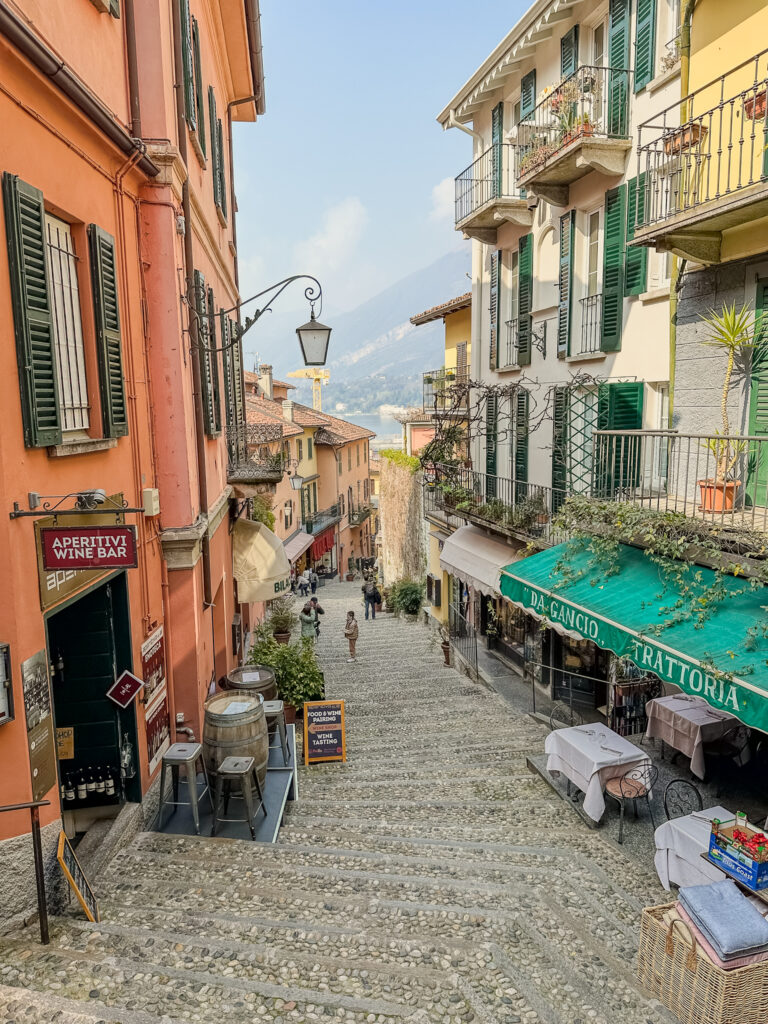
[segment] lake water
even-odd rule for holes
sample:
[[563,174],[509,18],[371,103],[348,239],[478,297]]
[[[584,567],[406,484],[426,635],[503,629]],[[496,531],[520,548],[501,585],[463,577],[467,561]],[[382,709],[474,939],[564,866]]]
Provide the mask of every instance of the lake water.
[[402,426],[392,417],[379,414],[355,414],[339,413],[341,417],[375,432],[376,436],[371,442],[371,449],[376,450],[382,448],[391,447],[402,448]]

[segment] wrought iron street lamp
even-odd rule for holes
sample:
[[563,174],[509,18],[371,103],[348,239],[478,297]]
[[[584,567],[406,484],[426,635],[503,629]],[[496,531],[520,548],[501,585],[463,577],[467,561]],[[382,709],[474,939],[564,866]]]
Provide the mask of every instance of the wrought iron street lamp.
[[313,306],[310,321],[295,330],[298,337],[305,366],[325,366],[331,329],[316,320],[314,313],[314,303]]

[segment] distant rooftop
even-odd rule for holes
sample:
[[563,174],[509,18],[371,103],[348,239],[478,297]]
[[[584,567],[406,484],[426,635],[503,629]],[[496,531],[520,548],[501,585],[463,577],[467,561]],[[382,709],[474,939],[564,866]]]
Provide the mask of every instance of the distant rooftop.
[[424,311],[411,317],[410,321],[414,326],[418,326],[439,319],[443,318],[447,315],[471,306],[472,294],[470,291],[460,296]]

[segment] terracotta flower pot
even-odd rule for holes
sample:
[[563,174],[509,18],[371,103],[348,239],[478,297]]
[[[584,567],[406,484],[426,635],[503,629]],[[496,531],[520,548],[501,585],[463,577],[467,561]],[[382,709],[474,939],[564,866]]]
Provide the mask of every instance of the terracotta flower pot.
[[280,644],[287,644],[290,642],[290,638],[291,634],[288,632],[274,632],[273,636],[276,642]]
[[351,583],[354,579],[354,574],[352,573],[347,573],[346,576],[346,581]]
[[297,719],[297,708],[290,704],[284,702],[284,711],[286,724],[295,724]]
[[742,481],[720,481],[713,478],[708,478],[697,481],[701,494],[701,501],[700,510],[707,512],[724,512],[733,511],[737,490]]

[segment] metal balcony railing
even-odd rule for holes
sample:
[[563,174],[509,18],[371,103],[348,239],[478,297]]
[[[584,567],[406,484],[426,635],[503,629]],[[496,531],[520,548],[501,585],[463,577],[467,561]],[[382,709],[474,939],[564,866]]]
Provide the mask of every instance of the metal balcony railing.
[[360,526],[371,514],[371,508],[369,504],[364,504],[355,508],[351,508],[348,515],[349,525],[352,526]]
[[740,194],[747,200],[749,190],[768,181],[768,72],[766,68],[767,49],[670,106],[638,127],[638,175],[642,175],[638,192],[637,232],[650,228],[678,215],[695,212],[708,204],[717,204],[730,197],[730,207]]
[[423,374],[423,412],[428,413],[442,413],[458,411],[466,411],[467,405],[466,386],[469,381],[469,366],[463,365],[455,368],[444,368],[428,371]]
[[539,485],[516,479],[487,474],[463,467],[440,465],[435,468],[434,479],[427,484],[428,498],[426,505],[428,510],[431,505],[447,517],[455,516],[507,535],[520,536],[548,545],[555,542],[552,519],[567,497],[567,491]]
[[226,439],[228,460],[227,477],[229,482],[279,482],[286,468],[287,460],[282,450],[282,427],[278,422],[273,425],[259,424],[249,424],[226,427]]
[[507,143],[497,143],[489,148],[455,178],[455,223],[460,224],[487,204],[495,200],[519,200],[523,197],[516,183],[518,175],[518,146]]
[[303,525],[305,531],[315,536],[321,533],[329,527],[339,522],[342,517],[339,504],[337,503],[323,510],[313,513],[307,513],[304,518]]
[[472,623],[454,606],[449,605],[449,632],[451,645],[469,666],[473,672],[477,673],[478,656],[476,631]]
[[518,318],[506,321],[503,347],[500,353],[499,368],[518,365],[519,361]]
[[524,180],[557,153],[576,141],[595,137],[625,139],[629,137],[630,70],[584,65],[548,91],[531,112],[517,124],[517,142],[519,149],[519,178]]
[[581,330],[578,354],[583,355],[600,352],[601,343],[602,313],[602,292],[597,294],[585,297],[580,300],[581,316]]
[[592,476],[592,495],[597,498],[637,503],[659,512],[675,512],[705,520],[718,527],[745,528],[768,533],[768,436],[680,434],[673,431],[595,431]]

